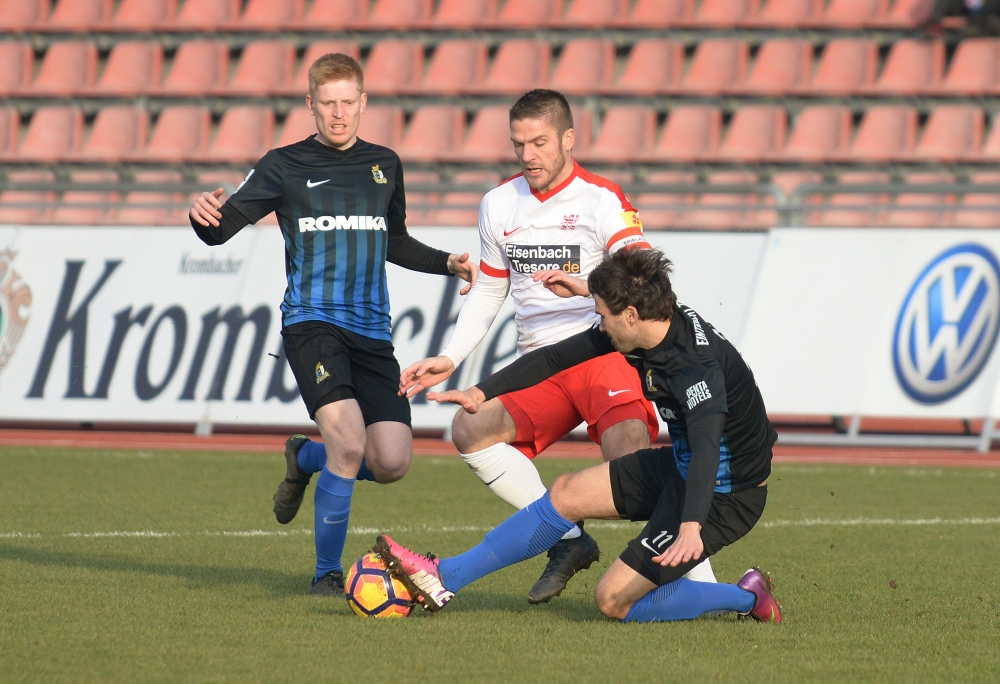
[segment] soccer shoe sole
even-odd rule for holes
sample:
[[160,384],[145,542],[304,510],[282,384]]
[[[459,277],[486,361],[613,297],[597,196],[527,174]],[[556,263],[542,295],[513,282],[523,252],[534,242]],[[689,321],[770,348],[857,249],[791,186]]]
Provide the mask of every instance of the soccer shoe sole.
[[401,582],[413,598],[426,610],[432,612],[439,612],[443,606],[439,606],[435,601],[416,585],[403,569],[400,561],[390,550],[388,545],[380,534],[371,550],[381,558],[390,574]]
[[549,602],[560,595],[567,585],[569,580],[576,574],[590,568],[593,563],[599,561],[601,553],[595,541],[593,545],[593,550],[590,557],[577,564],[568,575],[564,573],[554,573],[547,578],[545,571],[542,576],[529,590],[527,599],[530,604],[535,605]]
[[309,439],[299,434],[288,438],[285,443],[286,477],[279,485],[273,498],[274,502],[273,510],[278,523],[287,524],[294,519],[302,503],[305,491],[311,479],[310,475],[302,471],[297,462],[297,454],[302,445]]

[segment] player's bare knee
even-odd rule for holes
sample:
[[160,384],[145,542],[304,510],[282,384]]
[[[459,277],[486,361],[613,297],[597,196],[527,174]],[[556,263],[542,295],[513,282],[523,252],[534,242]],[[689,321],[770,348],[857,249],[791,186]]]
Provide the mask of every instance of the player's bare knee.
[[461,409],[456,415],[452,427],[452,441],[460,453],[471,453],[485,448],[500,441],[493,436],[484,421],[476,414],[470,414]]
[[608,583],[603,582],[599,582],[595,590],[595,602],[600,612],[607,617],[618,620],[623,620],[628,613],[631,605],[624,601],[611,587]]
[[572,517],[574,506],[571,484],[572,474],[564,474],[557,477],[549,489],[550,500],[553,506],[559,514],[571,520],[576,519]]
[[611,426],[601,434],[601,444],[602,456],[605,461],[609,461],[650,446],[650,439],[647,425],[642,421],[635,419],[628,419]]

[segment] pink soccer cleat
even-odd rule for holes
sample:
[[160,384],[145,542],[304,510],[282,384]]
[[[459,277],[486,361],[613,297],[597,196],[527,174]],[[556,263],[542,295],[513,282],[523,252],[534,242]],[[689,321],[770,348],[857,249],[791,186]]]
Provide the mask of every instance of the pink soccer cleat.
[[773,588],[773,582],[768,574],[764,573],[757,568],[750,568],[737,583],[739,587],[754,594],[756,598],[755,606],[746,614],[758,621],[781,623],[781,606],[772,594]]
[[446,589],[442,583],[437,561],[433,556],[429,557],[414,552],[400,545],[384,534],[377,537],[373,551],[380,556],[390,573],[404,584],[414,598],[428,611],[437,612],[449,602],[455,594]]

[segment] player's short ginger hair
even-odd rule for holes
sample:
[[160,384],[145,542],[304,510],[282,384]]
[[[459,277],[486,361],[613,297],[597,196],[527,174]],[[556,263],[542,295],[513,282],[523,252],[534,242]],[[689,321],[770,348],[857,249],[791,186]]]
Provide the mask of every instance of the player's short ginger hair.
[[358,84],[359,92],[364,92],[364,78],[363,71],[359,63],[349,55],[338,53],[329,53],[320,57],[310,66],[308,74],[310,95],[314,95],[319,86],[329,82],[344,80],[353,80]]
[[534,89],[521,96],[509,111],[509,123],[519,120],[532,119],[547,119],[557,130],[560,135],[574,126],[573,116],[569,103],[563,94],[557,91],[548,89]]
[[630,250],[622,249],[594,269],[588,277],[588,288],[594,296],[600,297],[613,315],[619,315],[629,306],[634,306],[641,320],[662,321],[671,320],[677,308],[677,298],[672,288],[669,275],[672,270],[672,263],[660,250],[652,249],[634,248]]

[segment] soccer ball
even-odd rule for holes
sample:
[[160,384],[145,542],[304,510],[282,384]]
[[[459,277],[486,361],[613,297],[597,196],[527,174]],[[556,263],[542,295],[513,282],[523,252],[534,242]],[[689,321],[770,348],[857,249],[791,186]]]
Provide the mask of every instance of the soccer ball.
[[355,613],[362,616],[382,618],[405,617],[410,614],[414,605],[412,597],[400,581],[389,574],[382,559],[376,553],[368,553],[350,567],[345,578],[346,597],[349,605]]

